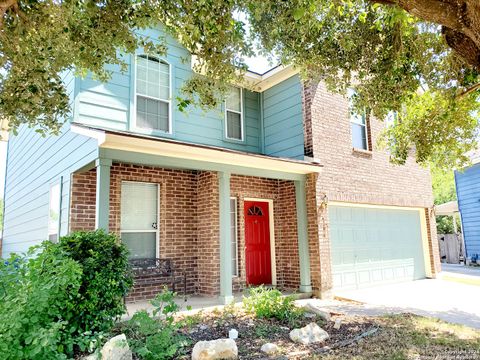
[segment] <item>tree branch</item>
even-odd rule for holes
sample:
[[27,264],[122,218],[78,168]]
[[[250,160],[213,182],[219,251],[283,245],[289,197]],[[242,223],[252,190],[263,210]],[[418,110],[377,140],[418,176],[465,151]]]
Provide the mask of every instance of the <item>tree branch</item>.
[[414,16],[422,20],[441,25],[447,44],[455,51],[469,64],[477,69],[480,69],[480,0],[370,0],[371,2],[390,6],[397,6]]
[[4,18],[7,11],[12,10],[19,16],[23,19],[25,19],[24,15],[20,9],[18,4],[18,0],[4,0],[0,2],[0,31],[3,26]]
[[457,97],[463,97],[477,90],[480,90],[480,83],[478,83],[468,88],[464,91],[460,93]]

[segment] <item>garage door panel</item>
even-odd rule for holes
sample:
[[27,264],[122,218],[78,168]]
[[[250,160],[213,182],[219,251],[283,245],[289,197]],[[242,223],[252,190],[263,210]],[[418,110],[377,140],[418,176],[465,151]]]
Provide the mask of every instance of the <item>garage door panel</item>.
[[332,249],[332,261],[333,281],[335,287],[348,289],[368,286],[376,284],[417,279],[425,277],[425,269],[423,261],[423,253],[419,211],[379,209],[363,207],[329,206],[330,229]]

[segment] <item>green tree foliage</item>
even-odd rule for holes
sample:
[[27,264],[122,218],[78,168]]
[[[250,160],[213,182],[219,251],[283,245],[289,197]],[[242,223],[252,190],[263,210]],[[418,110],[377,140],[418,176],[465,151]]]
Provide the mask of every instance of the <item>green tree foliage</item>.
[[[454,175],[453,171],[444,171],[444,170],[433,167],[431,169],[434,200],[435,205],[439,205],[451,201],[457,200],[455,186]],[[453,218],[450,216],[436,216],[437,229],[437,233],[442,234],[450,234],[454,233]],[[457,229],[459,232],[461,228],[459,216],[455,216],[455,220],[457,223]]]
[[301,0],[283,1],[233,0],[187,1],[183,0],[149,1],[135,0],[113,1],[53,1],[7,0],[0,5],[0,68],[0,115],[8,118],[14,132],[22,122],[35,127],[42,133],[57,133],[69,112],[68,100],[61,78],[62,72],[71,70],[82,76],[91,71],[101,80],[108,79],[109,73],[103,68],[106,63],[119,64],[125,68],[123,53],[132,53],[140,46],[147,51],[164,55],[168,49],[163,38],[157,47],[147,38],[135,35],[134,29],[161,26],[182,43],[197,59],[196,70],[204,75],[195,75],[184,84],[182,97],[175,100],[180,110],[194,104],[208,109],[217,106],[229,83],[240,80],[246,67],[245,58],[256,51],[286,65],[295,65],[305,78],[325,82],[330,90],[344,94],[349,87],[356,91],[355,106],[359,109],[370,108],[371,114],[382,120],[390,111],[398,114],[395,126],[386,133],[383,143],[389,147],[392,161],[401,165],[414,150],[417,161],[423,164],[430,162],[445,168],[461,165],[466,160],[463,154],[475,147],[479,105],[480,27],[477,15],[480,10],[477,0],[450,1],[438,0],[425,1],[419,0]]

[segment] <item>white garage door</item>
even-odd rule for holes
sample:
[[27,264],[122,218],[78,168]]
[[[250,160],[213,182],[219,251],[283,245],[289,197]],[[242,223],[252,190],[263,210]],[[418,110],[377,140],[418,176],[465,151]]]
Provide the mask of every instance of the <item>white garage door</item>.
[[419,279],[425,277],[425,270],[419,211],[381,209],[365,207],[358,207],[336,206],[330,205],[329,209],[330,235],[332,250],[332,261],[333,283],[335,289],[354,289],[378,284]]

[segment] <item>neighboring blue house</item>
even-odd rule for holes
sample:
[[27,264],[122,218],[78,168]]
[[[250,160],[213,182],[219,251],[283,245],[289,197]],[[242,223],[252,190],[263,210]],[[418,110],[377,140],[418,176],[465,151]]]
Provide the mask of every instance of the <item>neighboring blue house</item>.
[[[219,108],[206,112],[193,108],[184,113],[177,110],[177,97],[184,82],[193,75],[189,52],[168,35],[168,54],[164,57],[139,53],[124,56],[129,70],[123,74],[117,66],[108,66],[114,75],[106,84],[89,77],[81,79],[68,72],[62,76],[70,96],[72,112],[59,136],[42,137],[25,125],[9,141],[7,165],[2,255],[24,251],[46,239],[53,241],[72,231],[102,229],[116,233],[128,248],[133,262],[145,258],[150,266],[158,259],[169,260],[177,270],[185,272],[188,292],[231,299],[232,293],[248,285],[268,284],[327,297],[332,291],[435,276],[438,269],[438,250],[433,241],[436,221],[431,217],[433,202],[429,172],[411,161],[401,167],[390,165],[388,153],[374,148],[376,138],[383,128],[383,122],[350,111],[348,98],[328,92],[322,83],[303,84],[296,70],[291,67],[276,67],[263,74],[245,73],[248,89],[233,84],[228,96]],[[130,300],[151,297],[159,288],[158,282],[137,283]],[[143,31],[154,40],[165,35],[159,29]]]
[[466,258],[478,262],[480,257],[480,150],[471,155],[472,165],[460,171],[455,171],[455,180],[458,204],[461,217],[462,227],[466,254]]

